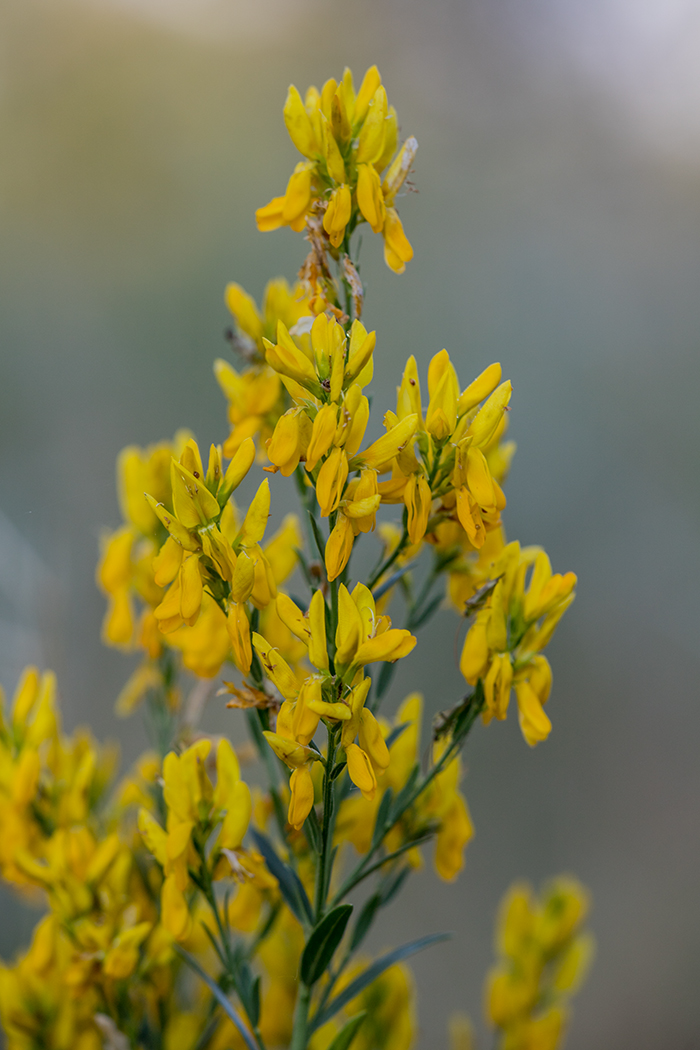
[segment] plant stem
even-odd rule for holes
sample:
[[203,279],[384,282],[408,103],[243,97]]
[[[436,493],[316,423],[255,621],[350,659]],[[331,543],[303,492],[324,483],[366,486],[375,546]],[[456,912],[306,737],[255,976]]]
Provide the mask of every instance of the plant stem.
[[335,760],[336,746],[336,733],[332,730],[328,730],[328,750],[323,783],[323,819],[321,831],[321,848],[317,865],[314,921],[317,925],[324,913],[328,875],[329,846],[333,812],[333,783],[331,776]]
[[289,1050],[306,1050],[308,1034],[308,1018],[311,996],[311,989],[302,982],[298,996],[294,1016],[293,1030]]
[[483,702],[475,702],[457,741],[453,740],[439,759],[406,800],[400,812],[391,812],[391,823],[385,826],[379,839],[344,882],[330,903],[331,908],[340,903],[350,890],[385,862],[387,858],[370,868],[370,862],[382,844],[386,835],[405,812],[409,809],[452,758],[457,750],[462,748],[483,706]]

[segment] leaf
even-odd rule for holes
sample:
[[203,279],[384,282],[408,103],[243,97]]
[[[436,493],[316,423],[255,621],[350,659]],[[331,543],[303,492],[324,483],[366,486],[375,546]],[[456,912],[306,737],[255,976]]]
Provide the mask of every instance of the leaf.
[[346,767],[347,764],[345,760],[343,760],[336,765],[333,770],[330,777],[331,781],[333,781],[338,778]]
[[385,662],[382,667],[378,680],[377,689],[377,698],[381,698],[387,690],[390,684],[396,668],[396,662],[392,663],[387,663]]
[[414,793],[415,786],[419,773],[419,767],[417,763],[413,768],[406,782],[396,798],[392,807],[391,814],[388,819],[392,826],[401,816],[410,804],[411,799]]
[[354,952],[361,943],[369,930],[382,903],[380,894],[377,892],[367,899],[358,918],[353,931],[350,945],[350,949]]
[[382,881],[377,892],[381,899],[381,905],[386,906],[394,897],[411,871],[411,867],[407,865],[402,867],[396,872],[390,872]]
[[321,854],[321,830],[319,826],[318,819],[314,809],[312,808],[304,824],[304,831],[310,846],[317,854]]
[[449,939],[452,934],[433,934],[408,943],[386,954],[378,959],[353,981],[338,995],[315,1017],[311,1026],[312,1031],[326,1023],[341,1009],[357,996],[391,966],[432,945]]
[[429,604],[425,608],[415,619],[411,618],[410,629],[415,630],[421,627],[432,615],[436,610],[444,597],[440,594],[433,598]]
[[241,953],[236,958],[236,988],[247,1015],[253,1026],[258,1025],[260,1010],[260,977],[254,975],[249,963]]
[[371,846],[373,850],[379,843],[388,829],[387,822],[392,805],[393,797],[393,790],[389,787],[384,793],[380,802],[377,813]]
[[410,722],[404,722],[393,728],[384,742],[389,749],[399,738],[409,726]]
[[324,973],[342,939],[353,908],[350,904],[338,905],[326,915],[312,932],[301,956],[300,971],[302,981],[308,986],[313,985]]
[[206,984],[240,1034],[248,1050],[259,1050],[250,1032],[218,984],[206,973],[193,956],[178,945],[175,945],[176,950],[188,965]]
[[366,1011],[363,1012],[350,1019],[339,1032],[327,1050],[348,1050],[358,1030],[366,1016]]
[[325,544],[317,520],[311,511],[308,511],[314,537],[322,564],[325,564]]
[[260,831],[252,829],[252,835],[266,862],[268,868],[278,881],[281,895],[296,918],[304,925],[312,923],[313,919],[311,906],[304,888],[296,873],[278,855],[268,838]]
[[374,588],[372,593],[376,602],[408,572],[414,568],[416,562],[413,561],[393,573],[390,577]]

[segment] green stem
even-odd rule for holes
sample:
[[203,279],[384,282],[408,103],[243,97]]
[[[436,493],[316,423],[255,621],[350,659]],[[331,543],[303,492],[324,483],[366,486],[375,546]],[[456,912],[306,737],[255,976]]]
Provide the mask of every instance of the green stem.
[[[347,894],[355,886],[376,868],[370,869],[370,862],[381,846],[386,835],[402,816],[415,802],[445,767],[457,751],[462,748],[466,739],[482,709],[484,703],[476,702],[473,707],[462,729],[458,740],[453,740],[437,762],[421,781],[416,788],[405,801],[401,811],[391,814],[391,824],[385,825],[378,840],[356,868],[347,878],[330,903],[330,907],[336,906]],[[407,849],[416,843],[411,843]]]
[[328,877],[329,846],[331,839],[331,831],[333,815],[333,783],[331,776],[335,762],[336,744],[336,734],[335,730],[328,730],[328,751],[324,773],[323,792],[323,819],[321,831],[321,849],[317,863],[314,925],[318,923],[323,916],[326,898],[326,888]]
[[301,983],[294,1015],[293,1030],[289,1050],[306,1050],[308,1037],[308,1019],[311,996],[311,988]]
[[314,514],[315,504],[315,490],[306,486],[306,470],[299,464],[294,473],[295,482],[298,490],[299,498],[307,514],[303,515],[306,529],[310,555],[312,558],[314,553],[315,543],[314,535],[309,518],[309,514]]
[[[424,844],[429,841],[433,833],[431,832],[412,840],[404,844],[396,850],[381,858],[369,867],[364,870],[353,882],[346,883],[339,892],[336,898],[339,902],[341,891],[343,896],[347,895],[355,886],[388,863],[392,862],[407,852],[414,848]],[[336,897],[331,904],[335,905]]]
[[248,724],[258,752],[267,772],[270,794],[272,800],[275,817],[282,840],[286,842],[286,816],[283,804],[276,785],[279,781],[279,772],[274,755],[263,735],[263,729],[269,726],[265,724],[266,712],[256,709],[247,711]]
[[406,622],[406,628],[412,631],[414,622],[418,620],[422,611],[421,608],[427,600],[438,575],[433,568],[428,575],[417,598],[413,604]]

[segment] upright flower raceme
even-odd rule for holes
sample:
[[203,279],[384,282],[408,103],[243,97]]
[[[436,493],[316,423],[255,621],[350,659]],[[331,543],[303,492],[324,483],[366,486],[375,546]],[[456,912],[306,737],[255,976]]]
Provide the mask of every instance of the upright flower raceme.
[[533,548],[521,550],[517,541],[506,546],[493,567],[494,586],[466,635],[460,662],[460,670],[471,685],[482,679],[485,703],[483,717],[485,722],[506,717],[511,690],[515,688],[521,731],[531,747],[548,737],[552,725],[544,709],[551,690],[552,676],[550,665],[540,651],[548,644],[560,619],[573,600],[576,577],[574,573],[553,574],[546,552]]
[[[315,1050],[352,1046],[408,1050],[415,1030],[410,978],[391,953],[371,963],[357,953],[376,916],[396,895],[432,840],[436,872],[446,882],[458,876],[474,828],[460,787],[462,747],[475,724],[504,719],[514,688],[522,731],[531,746],[547,737],[551,672],[543,650],[574,595],[575,575],[554,575],[545,552],[506,540],[504,483],[515,446],[505,439],[512,389],[495,362],[463,388],[447,349],[433,355],[422,382],[415,357],[408,357],[392,408],[381,407],[383,428],[367,439],[377,335],[360,321],[365,299],[353,236],[364,224],[383,237],[386,263],[399,274],[413,255],[395,208],[418,146],[412,137],[399,146],[397,120],[375,66],[356,91],[350,71],[302,97],[290,87],[283,116],[301,157],[284,194],[256,213],[261,230],[285,226],[304,234],[309,248],[296,284],[269,282],[260,307],[237,282],[225,289],[232,325],[225,337],[240,363],[217,360],[214,371],[228,402],[229,433],[204,456],[188,431],[150,449],[127,448],[118,461],[123,526],[105,540],[97,578],[109,601],[103,632],[109,644],[142,649],[142,659],[116,701],[122,715],[143,701],[154,746],[112,791],[113,757],[82,732],[67,739],[60,729],[53,676],[28,668],[0,725],[0,875],[26,892],[42,893],[48,909],[28,950],[0,973],[0,1013],[11,1050],[146,1046]],[[487,986],[488,1016],[498,1030],[500,1050],[554,1050],[564,1030],[565,1002],[588,950],[580,934],[586,897],[572,881],[560,880],[537,900],[525,887],[513,891],[503,915],[499,963]],[[469,622],[459,667],[469,686],[466,696],[434,717],[430,740],[424,741],[422,697],[410,694],[391,723],[380,712],[398,660],[411,657],[421,628],[442,602],[443,587],[450,605]],[[232,709],[243,710],[252,742],[237,749],[242,764],[256,755],[266,784],[250,793],[231,742],[201,733],[199,722],[214,679],[228,662],[223,690]],[[292,475],[303,513],[267,530],[281,490]],[[379,560],[359,581],[351,576],[372,544]],[[350,921],[352,892],[371,877],[375,883]],[[467,1023],[453,1026],[455,1050],[471,1045]],[[244,482],[257,465],[265,470],[247,493]],[[205,983],[192,990],[184,968]],[[402,959],[427,941],[401,947]]]
[[303,100],[295,86],[290,87],[284,109],[285,124],[293,143],[304,158],[296,166],[283,196],[275,198],[256,212],[258,228],[264,231],[273,230],[286,225],[299,232],[311,220],[318,219],[318,232],[334,252],[341,250],[358,224],[366,222],[374,232],[383,235],[385,262],[395,273],[402,273],[413,255],[396,208],[396,199],[410,171],[417,148],[417,140],[409,136],[398,151],[398,123],[394,107],[390,106],[377,67],[373,66],[367,72],[359,89],[355,91],[351,70],[346,69],[340,81],[328,80],[320,91],[310,86]]

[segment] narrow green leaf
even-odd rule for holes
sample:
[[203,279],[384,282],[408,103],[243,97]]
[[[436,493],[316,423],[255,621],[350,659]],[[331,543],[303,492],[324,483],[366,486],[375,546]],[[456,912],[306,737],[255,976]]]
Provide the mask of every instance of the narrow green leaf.
[[378,891],[377,891],[381,898],[382,907],[387,906],[397,893],[410,873],[411,868],[407,865],[402,867],[396,872],[389,872],[381,882]]
[[336,1036],[328,1048],[328,1050],[349,1050],[352,1042],[366,1016],[366,1011],[363,1012],[350,1019]]
[[406,782],[401,790],[395,798],[388,820],[392,826],[399,819],[410,803],[419,773],[419,767],[417,763],[413,768]]
[[347,904],[336,907],[325,916],[311,934],[302,954],[300,966],[300,972],[302,980],[307,986],[311,986],[322,976],[330,962],[343,936],[353,909],[353,905]]
[[392,788],[387,788],[382,797],[378,808],[377,813],[371,846],[371,850],[376,847],[384,836],[387,830],[387,822],[394,798]]
[[380,584],[373,589],[373,596],[376,602],[407,573],[415,567],[416,562],[414,561],[402,567]]
[[236,982],[236,987],[243,1006],[252,1025],[256,1026],[259,1020],[260,1006],[260,976],[255,976],[247,960],[239,953],[236,962],[236,971],[234,975]]
[[337,763],[332,772],[330,779],[333,781],[341,775],[347,764],[345,760]]
[[196,959],[177,944],[176,950],[191,969],[204,981],[227,1015],[236,1027],[248,1050],[259,1050],[249,1030],[222,990],[213,978],[203,970]]
[[308,842],[312,850],[318,854],[321,854],[321,831],[316,813],[313,806],[304,824],[304,831]]
[[279,857],[268,838],[258,830],[252,828],[252,835],[267,864],[268,869],[278,880],[280,892],[288,906],[295,916],[303,925],[310,924],[313,920],[312,909],[305,890],[295,871]]
[[317,1029],[331,1019],[340,1010],[371,984],[385,971],[391,966],[432,945],[449,939],[452,934],[435,934],[418,939],[388,953],[378,959],[353,981],[338,995],[315,1017],[311,1026],[312,1031]]
[[308,512],[314,537],[318,551],[322,564],[325,564],[325,543],[318,524],[314,515],[309,510]]
[[377,687],[377,698],[382,698],[388,689],[394,674],[396,667],[396,662],[392,663],[384,663],[379,676]]
[[376,893],[367,899],[359,915],[353,931],[350,944],[350,948],[353,952],[357,949],[368,932],[382,903],[379,893]]

